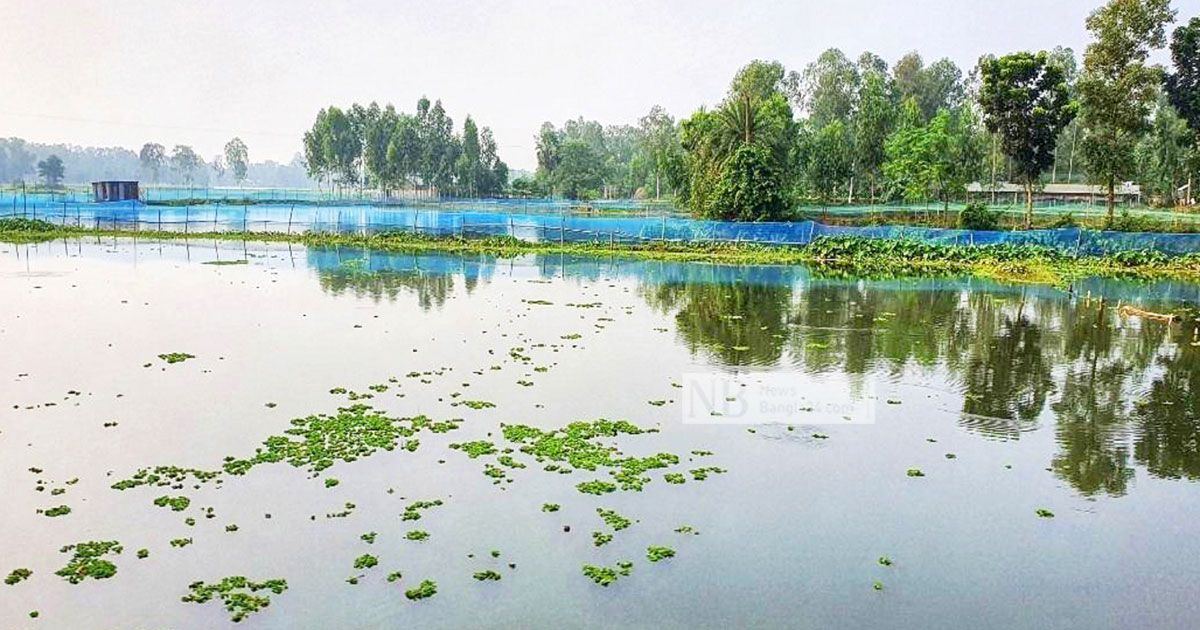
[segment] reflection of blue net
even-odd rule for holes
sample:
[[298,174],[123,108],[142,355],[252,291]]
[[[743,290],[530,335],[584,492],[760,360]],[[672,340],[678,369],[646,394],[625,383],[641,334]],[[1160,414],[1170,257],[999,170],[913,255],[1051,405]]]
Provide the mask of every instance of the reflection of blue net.
[[1130,250],[1154,250],[1168,254],[1200,253],[1200,234],[1181,234],[1096,231],[1073,228],[1020,231],[981,231],[901,226],[832,226],[815,222],[747,223],[698,220],[667,213],[651,214],[643,208],[594,205],[595,213],[573,213],[560,201],[439,202],[436,207],[402,206],[262,203],[243,205],[213,203],[185,207],[141,204],[137,202],[89,203],[22,198],[18,205],[10,194],[6,201],[0,198],[0,216],[27,216],[66,226],[184,232],[232,231],[374,233],[399,230],[434,236],[460,236],[464,237],[509,236],[529,241],[616,244],[663,242],[717,242],[774,245],[803,245],[821,237],[895,238],[950,245],[1037,244],[1079,254],[1099,255]]

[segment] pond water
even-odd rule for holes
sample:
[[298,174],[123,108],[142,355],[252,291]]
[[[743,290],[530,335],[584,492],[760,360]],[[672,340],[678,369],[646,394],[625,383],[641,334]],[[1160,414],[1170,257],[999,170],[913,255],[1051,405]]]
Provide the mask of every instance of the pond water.
[[[183,603],[191,583],[233,576],[287,580],[288,588],[240,624],[248,628],[498,627],[1198,627],[1200,603],[1194,596],[1200,553],[1200,354],[1191,325],[1120,316],[1124,303],[1157,312],[1198,304],[1200,288],[1189,284],[1088,280],[1066,290],[961,279],[868,280],[825,276],[801,267],[741,267],[549,256],[502,259],[234,243],[76,239],[0,247],[0,573],[29,567],[30,579],[0,587],[0,627],[214,627],[231,622],[220,602]],[[846,400],[854,417],[830,417],[801,408],[785,423],[760,424],[750,415],[685,419],[686,381],[696,375],[771,375],[812,401]],[[72,559],[61,547],[85,541],[119,541],[115,576],[72,583],[54,574]],[[174,486],[111,487],[154,465],[212,471],[213,480],[188,474]],[[552,430],[599,419],[624,420],[642,428],[563,443]],[[287,449],[292,418],[337,415],[328,433],[310,428],[308,448]],[[622,560],[634,567],[605,588],[583,575],[584,564],[616,569]],[[437,583],[437,595],[416,601],[404,596],[424,579]],[[616,530],[596,512],[611,509],[634,522]],[[578,483],[619,482],[614,492],[584,494]],[[191,499],[181,512],[153,504],[161,495]],[[649,562],[648,546],[670,546],[675,557]],[[550,438],[540,449],[503,425]],[[318,462],[353,445],[353,461]],[[595,459],[555,460],[562,452],[601,454]],[[378,567],[354,568],[364,553],[378,557]],[[174,364],[158,357],[172,352],[195,356]],[[487,569],[501,574],[498,582],[472,578]],[[71,512],[54,518],[40,512],[59,506]],[[406,511],[416,500],[443,504]]]

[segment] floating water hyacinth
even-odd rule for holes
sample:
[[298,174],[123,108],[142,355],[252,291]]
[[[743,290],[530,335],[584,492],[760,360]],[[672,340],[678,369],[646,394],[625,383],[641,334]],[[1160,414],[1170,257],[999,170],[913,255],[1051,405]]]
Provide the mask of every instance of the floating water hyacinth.
[[253,582],[242,576],[232,576],[224,578],[216,584],[208,584],[202,581],[194,582],[189,585],[189,594],[181,598],[184,603],[206,603],[216,597],[223,603],[227,612],[231,613],[231,621],[237,623],[269,606],[271,598],[257,593],[266,591],[279,596],[288,589],[287,581],[282,579],[273,579],[260,582]]

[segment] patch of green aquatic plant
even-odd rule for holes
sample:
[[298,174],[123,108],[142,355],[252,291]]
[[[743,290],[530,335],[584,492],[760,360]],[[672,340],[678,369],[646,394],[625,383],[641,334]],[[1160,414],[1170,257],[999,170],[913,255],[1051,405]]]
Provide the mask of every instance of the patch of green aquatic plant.
[[334,478],[326,478],[324,481],[324,486],[327,488],[332,488],[337,486],[341,483],[338,479]]
[[872,586],[874,590],[878,591],[882,591],[884,587],[883,583],[879,581],[875,581]]
[[597,507],[596,512],[606,524],[616,531],[625,529],[632,525],[633,521],[612,510]]
[[686,479],[685,475],[681,473],[665,473],[664,476],[664,480],[672,484],[681,484],[685,483]]
[[372,531],[372,532],[365,533],[360,536],[360,539],[368,544],[374,544],[376,540],[377,536],[376,532]]
[[190,504],[190,499],[185,496],[172,497],[167,495],[163,495],[155,499],[153,503],[159,507],[169,507],[172,511],[179,512],[186,510]]
[[430,536],[428,532],[421,530],[411,530],[405,534],[405,539],[412,541],[423,541],[429,538]]
[[117,572],[117,566],[110,561],[103,558],[109,555],[118,555],[124,550],[118,541],[88,541],[65,546],[60,549],[60,553],[73,553],[72,557],[66,566],[54,573],[72,584],[78,584],[88,578],[97,579],[105,579],[113,577]]
[[217,597],[231,615],[231,621],[235,623],[242,621],[248,616],[258,612],[270,605],[270,597],[257,594],[264,590],[279,596],[288,589],[287,581],[282,579],[273,579],[260,582],[251,581],[242,576],[233,576],[224,578],[216,584],[208,584],[200,580],[189,585],[190,593],[182,598],[183,603],[204,604]]
[[657,406],[659,407],[663,406],[668,403],[667,402],[666,400],[651,400],[647,403],[653,406]]
[[475,572],[473,575],[474,579],[481,581],[497,581],[502,579],[501,574],[493,570],[485,570],[483,571]]
[[353,566],[355,570],[362,570],[372,568],[378,565],[378,558],[370,554],[365,554],[355,559]]
[[228,524],[224,528],[227,533],[234,533],[240,530],[238,525],[234,524]]
[[698,535],[699,533],[695,528],[689,525],[685,525],[678,527],[674,530],[676,533]]
[[675,551],[669,547],[661,546],[649,546],[647,549],[647,559],[651,562],[658,562],[675,556]]
[[328,513],[324,516],[328,519],[339,518],[346,518],[351,514],[356,507],[355,503],[345,502],[343,511],[332,513]]
[[389,583],[394,583],[402,579],[402,572],[392,572],[387,575],[386,580]]
[[470,459],[475,459],[481,456],[493,454],[497,452],[495,445],[491,442],[483,440],[478,440],[474,441],[461,443],[451,443],[448,448],[464,451]]
[[434,596],[437,592],[437,587],[436,583],[430,580],[423,580],[418,586],[405,592],[405,596],[411,600],[416,600],[425,599]]
[[534,385],[535,384],[531,381],[530,381],[522,379],[515,382],[518,384],[524,387],[529,387]]
[[1053,512],[1044,508],[1040,508],[1036,510],[1037,517],[1046,518],[1052,518],[1055,516]]
[[925,475],[920,469],[916,468],[909,468],[906,472],[907,477],[924,477]]
[[436,499],[431,501],[417,501],[412,503],[405,507],[404,511],[401,517],[404,521],[418,520],[422,517],[421,510],[423,510],[443,505],[442,500]]
[[539,299],[531,300],[523,299],[522,302],[532,305],[553,305],[553,302],[548,301]]
[[607,482],[598,480],[594,481],[582,482],[576,485],[578,491],[586,494],[597,495],[597,496],[617,491],[617,485]]
[[722,474],[728,471],[719,467],[712,466],[710,467],[703,467],[690,470],[689,472],[695,481],[705,481],[710,474]]
[[61,505],[39,511],[45,516],[53,518],[68,515],[73,511],[69,506]]
[[542,511],[547,513],[558,512],[562,506],[556,503],[546,503],[541,507]]
[[[434,422],[425,416],[406,418],[393,418],[364,404],[358,404],[338,409],[335,415],[319,414],[291,420],[292,427],[281,436],[272,436],[265,441],[254,457],[245,459],[227,458],[223,468],[226,473],[240,476],[257,465],[285,461],[296,467],[306,468],[311,472],[319,472],[333,466],[336,461],[351,462],[371,455],[380,450],[393,451],[403,438],[411,438],[422,430],[442,432],[457,428],[457,421]],[[408,440],[401,448],[415,451],[414,440]]]
[[584,565],[582,569],[583,574],[597,584],[601,586],[606,587],[617,581],[618,577],[617,571],[612,568],[592,565]]
[[25,568],[16,568],[5,578],[4,583],[7,585],[12,586],[30,578],[32,575],[32,570]]
[[710,456],[714,454],[712,451],[704,450],[692,450],[691,453],[694,456]]
[[136,551],[136,557],[139,559],[145,559],[149,557],[150,553],[148,549],[143,548]]
[[195,356],[187,353],[178,352],[159,354],[157,357],[169,364],[179,363],[187,360],[195,358]]
[[215,480],[221,475],[221,471],[209,471],[171,466],[159,466],[154,468],[138,470],[131,478],[117,482],[110,487],[116,490],[126,490],[143,486],[173,487],[181,486],[189,477],[198,483],[205,483]]
[[894,563],[888,556],[882,556],[878,558],[878,563],[882,566],[889,567],[893,565]]
[[497,405],[488,401],[476,400],[465,400],[460,402],[452,403],[452,406],[462,405],[474,410],[480,410],[489,408],[493,408]]
[[612,534],[598,531],[593,531],[592,534],[593,542],[594,546],[599,547],[604,545],[612,541],[614,537]]

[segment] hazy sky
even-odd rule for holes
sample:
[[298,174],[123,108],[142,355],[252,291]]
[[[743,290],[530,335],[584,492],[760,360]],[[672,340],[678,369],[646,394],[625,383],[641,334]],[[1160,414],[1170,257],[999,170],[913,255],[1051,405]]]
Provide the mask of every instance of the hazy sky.
[[[678,117],[721,98],[733,73],[752,58],[776,59],[798,70],[828,47],[839,47],[852,57],[868,49],[892,62],[909,50],[918,50],[928,62],[946,55],[967,69],[982,54],[1068,45],[1080,53],[1088,38],[1082,22],[1101,0],[853,0],[605,2],[528,0],[523,2],[224,0],[198,2],[155,0],[0,0],[0,136],[20,136],[34,141],[137,148],[147,141],[192,145],[208,160],[235,134],[247,141],[253,160],[288,160],[301,149],[300,138],[320,107],[376,100],[411,112],[420,95],[441,98],[457,127],[466,113],[494,130],[503,158],[516,169],[534,166],[533,136],[541,122],[583,116],[607,123],[633,122],[657,102]],[[1200,14],[1200,0],[1174,0],[1182,20]]]

